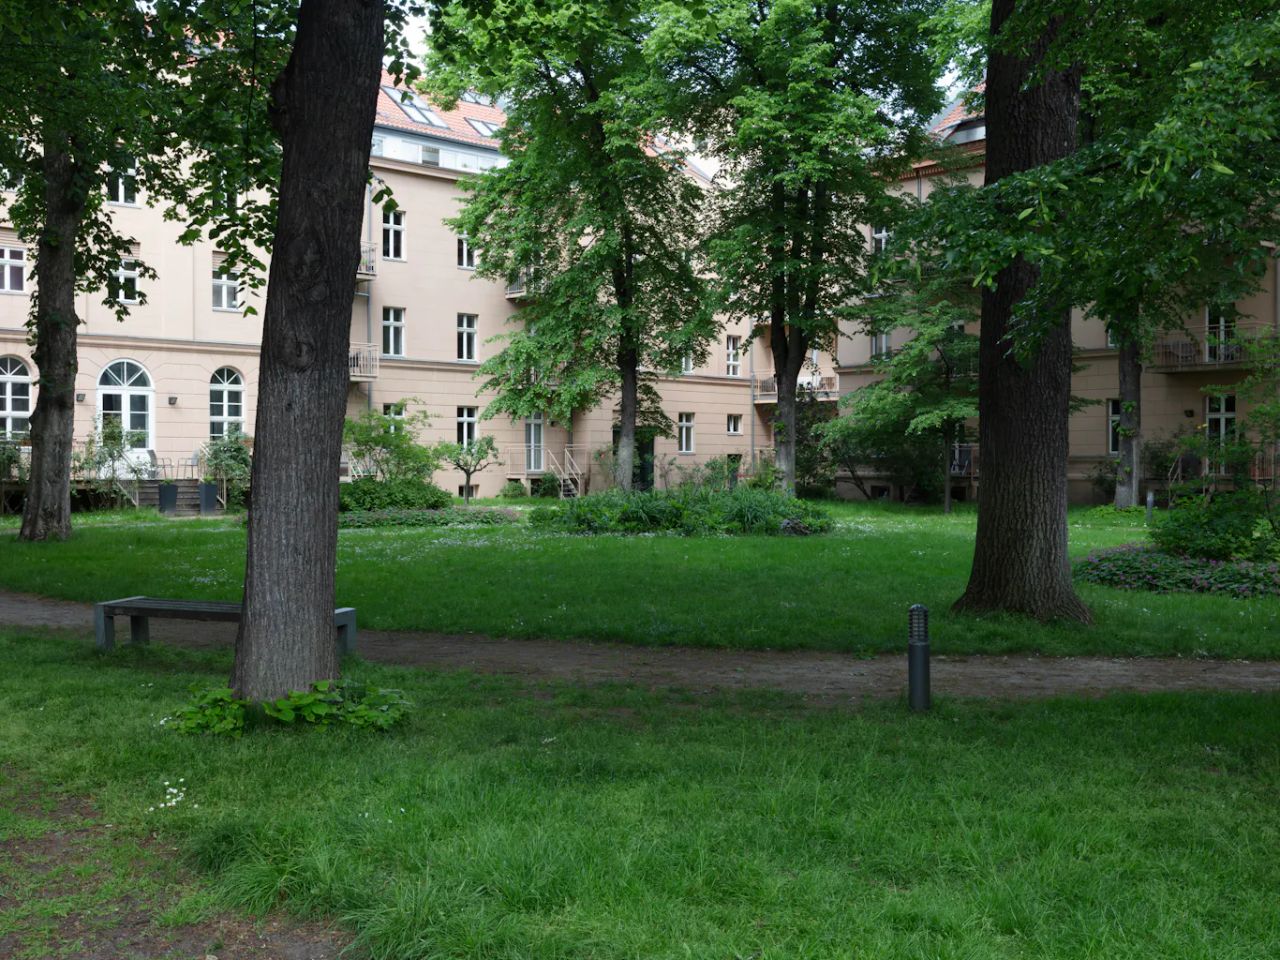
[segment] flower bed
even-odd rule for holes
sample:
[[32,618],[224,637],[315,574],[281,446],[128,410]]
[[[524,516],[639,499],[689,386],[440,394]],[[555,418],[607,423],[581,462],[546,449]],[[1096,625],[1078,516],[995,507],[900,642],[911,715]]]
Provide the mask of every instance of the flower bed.
[[1075,565],[1075,575],[1079,580],[1123,589],[1175,592],[1217,593],[1238,597],[1280,596],[1280,563],[1268,562],[1208,560],[1170,554],[1146,546],[1130,545],[1093,553]]
[[396,527],[481,526],[490,526],[520,522],[520,514],[512,510],[496,509],[447,507],[442,509],[392,509],[339,513],[339,529],[352,529]]

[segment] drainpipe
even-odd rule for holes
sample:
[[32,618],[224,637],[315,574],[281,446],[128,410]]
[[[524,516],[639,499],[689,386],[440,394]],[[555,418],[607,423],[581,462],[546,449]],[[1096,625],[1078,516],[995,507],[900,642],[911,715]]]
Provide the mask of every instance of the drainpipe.
[[750,390],[750,411],[749,415],[750,425],[751,467],[753,474],[756,468],[756,383],[754,373],[754,339],[748,352],[748,359]]

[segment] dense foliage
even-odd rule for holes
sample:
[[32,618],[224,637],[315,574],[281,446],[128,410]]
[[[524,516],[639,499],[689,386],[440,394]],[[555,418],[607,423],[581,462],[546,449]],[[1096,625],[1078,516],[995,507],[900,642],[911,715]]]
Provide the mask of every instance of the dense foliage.
[[1208,560],[1175,555],[1144,546],[1127,546],[1093,553],[1075,566],[1075,573],[1078,580],[1124,589],[1147,590],[1161,593],[1182,592],[1217,593],[1239,597],[1280,596],[1280,563],[1268,562]]
[[314,683],[309,691],[291,691],[288,695],[264,702],[259,714],[247,700],[238,699],[229,687],[195,691],[191,702],[163,721],[164,725],[184,733],[209,733],[240,737],[251,719],[261,718],[266,722],[285,725],[306,724],[320,726],[343,724],[360,728],[386,730],[404,718],[412,706],[399,690],[373,687],[349,680],[324,680]]
[[702,487],[686,486],[675,489],[634,492],[612,490],[567,501],[559,507],[540,507],[531,512],[530,521],[534,526],[589,534],[612,533],[631,534],[669,531],[687,535],[710,534],[781,534],[804,535],[829,531],[833,525],[830,516],[818,507],[781,491],[739,486],[732,490],[715,490]]
[[520,522],[519,514],[512,510],[446,507],[442,509],[391,509],[347,512],[340,515],[339,529],[361,529],[391,527],[489,526]]
[[1178,501],[1151,533],[1152,540],[1161,549],[1169,553],[1204,560],[1239,560],[1268,561],[1280,559],[1280,537],[1269,518],[1268,499],[1262,491],[1251,487]]
[[365,477],[340,485],[340,510],[344,513],[355,511],[385,511],[392,510],[409,511],[436,510],[450,505],[452,499],[448,492],[428,481],[408,478],[382,480],[372,477]]

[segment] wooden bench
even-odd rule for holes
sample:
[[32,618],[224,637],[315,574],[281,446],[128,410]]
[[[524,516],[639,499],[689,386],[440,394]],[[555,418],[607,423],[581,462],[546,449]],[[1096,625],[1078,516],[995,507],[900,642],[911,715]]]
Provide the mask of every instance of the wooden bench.
[[[115,616],[126,616],[130,617],[130,643],[145,644],[149,642],[149,619],[154,618],[178,619],[198,621],[239,622],[243,604],[234,602],[192,601],[150,598],[142,595],[94,604],[94,620],[97,645],[100,650],[112,650],[115,644]],[[356,609],[349,607],[339,607],[333,612],[340,654],[344,655],[355,651],[357,640]]]

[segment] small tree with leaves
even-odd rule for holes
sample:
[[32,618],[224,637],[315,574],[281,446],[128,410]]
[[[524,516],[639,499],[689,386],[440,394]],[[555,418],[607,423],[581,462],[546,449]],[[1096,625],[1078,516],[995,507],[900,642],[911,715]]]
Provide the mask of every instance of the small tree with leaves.
[[435,449],[443,461],[451,465],[465,476],[463,490],[464,504],[469,506],[472,493],[472,477],[488,467],[500,462],[495,439],[491,436],[485,435],[469,443],[444,442],[437,445]]

